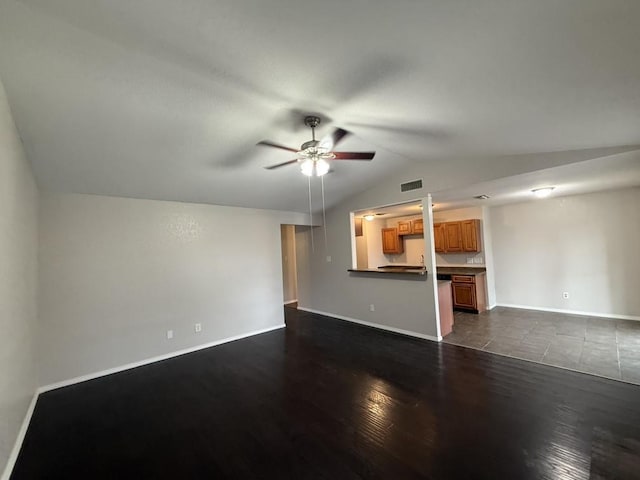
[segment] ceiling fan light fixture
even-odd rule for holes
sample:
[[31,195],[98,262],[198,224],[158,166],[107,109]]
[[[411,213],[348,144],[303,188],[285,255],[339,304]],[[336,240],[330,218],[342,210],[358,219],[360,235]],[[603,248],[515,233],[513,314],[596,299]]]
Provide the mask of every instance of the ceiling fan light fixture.
[[319,160],[315,161],[316,173],[317,176],[322,176],[328,173],[330,167],[329,163],[325,160],[321,158]]
[[318,158],[314,159],[308,158],[300,164],[301,171],[304,175],[309,176],[316,176],[320,177],[328,173],[330,166],[328,162],[322,158]]
[[314,168],[315,166],[314,161],[310,159],[307,159],[302,162],[300,166],[302,174],[308,176],[313,176],[314,172]]

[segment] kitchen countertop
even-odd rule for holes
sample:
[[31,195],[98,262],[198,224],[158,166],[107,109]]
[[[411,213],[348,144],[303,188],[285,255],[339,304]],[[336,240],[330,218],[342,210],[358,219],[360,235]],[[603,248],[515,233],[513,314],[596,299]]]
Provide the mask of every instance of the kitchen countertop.
[[436,267],[436,274],[455,275],[476,275],[486,273],[486,267]]
[[348,272],[357,273],[372,273],[384,275],[395,274],[413,275],[426,276],[427,272],[425,267],[404,267],[400,266],[396,267],[390,267],[388,266],[383,268],[363,269],[348,269]]

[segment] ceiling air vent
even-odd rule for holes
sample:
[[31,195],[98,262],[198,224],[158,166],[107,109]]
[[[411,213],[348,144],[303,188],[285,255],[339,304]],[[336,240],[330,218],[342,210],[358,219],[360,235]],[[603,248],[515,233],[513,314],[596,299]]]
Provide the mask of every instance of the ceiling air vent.
[[417,179],[419,180],[415,180],[407,182],[401,184],[401,192],[405,192],[419,189],[423,188],[422,179]]

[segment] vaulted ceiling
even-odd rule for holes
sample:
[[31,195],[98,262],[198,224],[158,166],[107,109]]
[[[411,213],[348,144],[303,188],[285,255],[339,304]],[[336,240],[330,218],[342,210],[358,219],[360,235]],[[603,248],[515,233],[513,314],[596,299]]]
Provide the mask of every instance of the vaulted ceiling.
[[301,118],[312,111],[324,117],[320,135],[337,125],[354,133],[340,147],[344,150],[378,150],[373,162],[336,162],[326,180],[328,204],[333,204],[405,167],[444,161],[448,158],[558,151],[640,144],[640,3],[636,0],[550,0],[384,1],[352,0],[305,2],[290,0],[139,0],[0,0],[0,71],[23,142],[42,189],[304,211],[308,184],[295,166],[269,171],[262,167],[290,159],[288,152],[255,146],[263,138],[296,147],[310,138]]

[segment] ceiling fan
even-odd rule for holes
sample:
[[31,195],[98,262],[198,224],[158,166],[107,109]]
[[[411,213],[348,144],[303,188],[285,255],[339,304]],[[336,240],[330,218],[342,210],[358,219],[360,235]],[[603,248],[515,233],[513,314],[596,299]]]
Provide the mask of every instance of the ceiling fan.
[[302,144],[299,150],[274,143],[270,141],[262,141],[257,144],[281,149],[296,153],[298,158],[266,167],[266,169],[271,170],[295,163],[299,163],[303,174],[309,176],[322,176],[329,172],[329,165],[328,160],[364,160],[369,161],[374,158],[376,152],[336,152],[331,150],[350,133],[344,129],[336,128],[331,134],[319,141],[315,137],[315,129],[320,123],[321,119],[316,116],[306,116],[303,123],[312,129],[312,139]]

